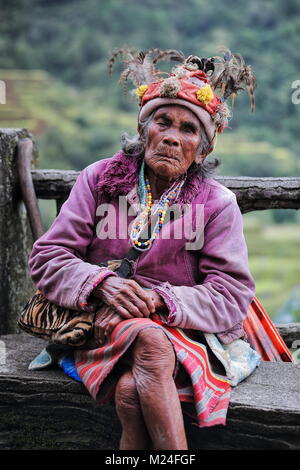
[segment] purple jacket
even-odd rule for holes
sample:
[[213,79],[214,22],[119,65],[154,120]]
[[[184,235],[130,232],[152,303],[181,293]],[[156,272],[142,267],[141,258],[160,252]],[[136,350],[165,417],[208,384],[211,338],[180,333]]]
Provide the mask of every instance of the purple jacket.
[[[168,325],[194,329],[209,333],[217,333],[220,340],[226,344],[244,335],[242,324],[255,293],[255,285],[249,270],[247,248],[243,233],[243,219],[234,193],[213,179],[190,175],[183,187],[177,202],[179,207],[188,208],[180,217],[164,224],[159,236],[149,251],[142,254],[133,265],[133,278],[143,287],[154,288],[163,298],[170,312],[164,320]],[[49,300],[63,306],[77,310],[96,311],[97,301],[91,294],[96,285],[109,275],[116,275],[104,267],[98,267],[98,263],[114,259],[123,259],[130,247],[128,233],[124,226],[133,221],[139,207],[139,198],[137,190],[138,176],[138,161],[133,157],[129,158],[120,152],[112,158],[98,161],[90,165],[81,172],[58,216],[48,231],[34,243],[29,263],[32,278],[36,285]],[[184,224],[186,220],[203,242],[189,250],[185,244],[191,240],[182,229],[183,237],[173,237],[179,224]],[[106,240],[103,235],[106,225],[116,220],[115,226]],[[110,210],[104,213],[101,209],[105,203],[110,203]],[[123,196],[126,206],[119,207],[119,196]],[[170,234],[172,239],[167,239],[166,234]],[[127,207],[133,212],[128,215]],[[197,207],[203,209],[200,214]]]

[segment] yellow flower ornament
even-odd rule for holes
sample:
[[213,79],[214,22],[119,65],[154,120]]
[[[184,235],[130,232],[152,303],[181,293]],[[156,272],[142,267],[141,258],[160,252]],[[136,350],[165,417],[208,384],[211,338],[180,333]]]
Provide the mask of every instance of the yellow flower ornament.
[[143,95],[144,95],[148,88],[148,85],[141,85],[135,90],[136,96],[140,99],[142,99]]
[[206,85],[200,88],[199,89],[196,93],[196,96],[198,100],[202,102],[206,105],[213,99],[214,95],[212,90],[209,84],[206,84]]

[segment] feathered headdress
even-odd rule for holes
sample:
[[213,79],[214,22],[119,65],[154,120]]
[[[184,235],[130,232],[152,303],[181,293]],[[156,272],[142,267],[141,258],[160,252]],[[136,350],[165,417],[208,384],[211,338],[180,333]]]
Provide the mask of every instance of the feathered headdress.
[[[203,124],[213,149],[216,132],[221,133],[228,124],[230,112],[225,100],[231,96],[233,105],[236,94],[241,90],[248,92],[251,104],[251,110],[254,111],[254,92],[256,85],[256,78],[250,66],[245,64],[243,57],[239,54],[234,54],[228,49],[224,51],[223,57],[217,56],[206,58],[201,58],[191,55],[186,58],[181,51],[173,50],[164,51],[154,48],[144,51],[138,51],[126,48],[115,49],[108,63],[109,73],[112,74],[113,65],[119,56],[123,56],[124,68],[119,80],[123,82],[125,94],[128,78],[133,82],[140,106],[139,122],[143,121],[155,108],[168,104],[179,104],[187,107],[193,111]],[[179,65],[175,66],[169,74],[158,69],[156,64],[163,60],[178,61]],[[220,96],[216,91],[220,90]]]

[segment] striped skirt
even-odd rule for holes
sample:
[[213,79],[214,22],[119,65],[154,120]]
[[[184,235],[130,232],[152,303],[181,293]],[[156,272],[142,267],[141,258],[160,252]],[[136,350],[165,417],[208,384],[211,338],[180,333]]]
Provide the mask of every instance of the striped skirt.
[[179,328],[163,325],[156,314],[153,319],[137,318],[125,320],[115,327],[111,335],[103,346],[96,349],[84,350],[76,350],[74,355],[77,372],[80,378],[94,399],[102,405],[113,400],[116,385],[124,370],[124,363],[122,359],[140,331],[145,328],[161,328],[172,343],[177,359],[173,377],[176,385],[180,401],[189,404],[189,408],[193,409],[192,415],[195,420],[195,424],[202,428],[219,424],[225,425],[230,396],[231,387],[220,364],[212,354],[202,335],[192,330],[183,330]]

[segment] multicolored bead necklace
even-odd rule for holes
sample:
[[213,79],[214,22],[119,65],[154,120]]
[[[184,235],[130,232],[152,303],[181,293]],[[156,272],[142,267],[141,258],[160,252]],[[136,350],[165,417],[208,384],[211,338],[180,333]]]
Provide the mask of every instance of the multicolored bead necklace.
[[[141,197],[141,203],[144,208],[133,226],[130,237],[132,244],[137,250],[144,251],[148,250],[158,235],[163,225],[168,208],[170,204],[178,195],[186,179],[184,178],[174,183],[169,190],[162,195],[157,205],[153,206],[152,202],[152,193],[150,184],[148,178],[140,178],[139,190]],[[157,215],[157,220],[155,224],[150,237],[146,238],[142,236],[142,233],[151,226],[151,221]]]

